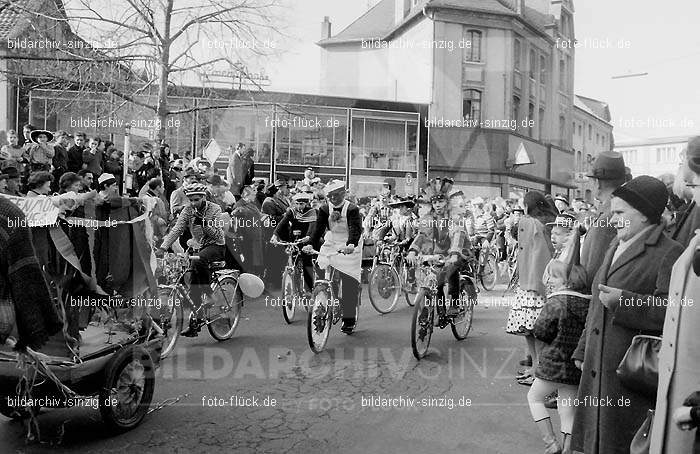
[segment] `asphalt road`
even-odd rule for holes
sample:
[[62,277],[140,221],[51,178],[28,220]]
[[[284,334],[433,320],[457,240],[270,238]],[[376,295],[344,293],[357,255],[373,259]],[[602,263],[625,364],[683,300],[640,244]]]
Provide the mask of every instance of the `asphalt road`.
[[42,444],[25,445],[23,424],[0,417],[0,452],[163,453],[424,453],[496,454],[541,452],[542,446],[526,405],[526,389],[512,379],[524,352],[524,339],[503,332],[509,304],[500,285],[494,292],[481,293],[471,333],[465,341],[457,342],[448,328],[434,332],[429,356],[419,362],[413,357],[410,344],[410,310],[402,299],[393,313],[381,317],[370,305],[365,291],[358,330],[350,337],[333,328],[326,352],[315,356],[307,345],[305,320],[298,313],[296,322],[286,326],[279,308],[263,298],[245,304],[243,319],[233,340],[218,344],[205,330],[197,339],[181,338],[175,352],[158,369],[154,404],[179,396],[181,401],[152,412],[136,430],[115,437],[105,432],[97,411],[86,409],[63,409],[46,411],[40,417]]

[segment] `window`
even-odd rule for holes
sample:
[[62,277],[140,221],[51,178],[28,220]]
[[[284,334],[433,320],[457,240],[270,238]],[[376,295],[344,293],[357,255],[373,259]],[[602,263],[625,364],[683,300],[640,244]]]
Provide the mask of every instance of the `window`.
[[580,123],[578,126],[578,136],[581,136],[582,134],[582,127]]
[[597,132],[596,134],[596,145],[598,145],[600,141],[600,136]]
[[562,57],[559,61],[559,87],[560,91],[566,91],[567,82],[566,73],[565,61]]
[[539,59],[540,61],[540,68],[539,66],[540,74],[540,81],[539,79],[540,84],[545,84],[546,82],[546,60],[545,56],[541,55]]
[[535,107],[533,103],[529,103],[528,108],[527,126],[528,130],[528,134],[530,137],[534,137],[533,134],[534,119],[535,111]]
[[469,89],[464,91],[463,98],[462,117],[467,118],[474,121],[481,121],[481,104],[482,94],[479,90]]
[[411,8],[411,4],[412,0],[404,0],[403,5],[403,16],[404,18],[407,17],[410,12]]
[[589,124],[588,127],[588,139],[591,140],[592,140],[592,125]]
[[519,118],[520,104],[520,98],[517,96],[513,96],[512,115],[512,119],[518,120]]
[[535,49],[530,49],[529,56],[529,77],[534,80],[535,80],[536,70],[536,54],[534,50]]
[[520,42],[517,38],[514,42],[514,67],[516,71],[519,71],[521,66],[521,44]]
[[538,119],[539,139],[540,141],[544,141],[544,136],[545,114],[545,109],[540,107],[539,112]]
[[465,44],[464,62],[481,62],[481,52],[482,32],[477,30],[466,30],[464,37],[464,42],[469,44]]
[[566,139],[565,141],[566,133],[566,119],[562,114],[559,118],[559,135],[560,143],[563,147],[566,143]]

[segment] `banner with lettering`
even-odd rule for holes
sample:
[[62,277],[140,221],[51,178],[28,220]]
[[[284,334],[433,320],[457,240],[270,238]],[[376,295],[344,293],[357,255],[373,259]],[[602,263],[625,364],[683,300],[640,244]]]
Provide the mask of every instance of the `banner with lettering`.
[[[36,197],[25,197],[5,196],[22,210],[26,217],[26,220],[22,220],[22,227],[34,227],[55,225],[59,214],[59,208],[54,205],[52,198],[44,196]],[[21,221],[17,220],[18,224]]]

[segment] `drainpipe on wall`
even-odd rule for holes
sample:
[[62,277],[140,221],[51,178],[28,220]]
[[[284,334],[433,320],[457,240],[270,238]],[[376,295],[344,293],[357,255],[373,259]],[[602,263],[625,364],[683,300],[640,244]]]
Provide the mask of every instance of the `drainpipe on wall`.
[[[431,117],[431,111],[434,100],[435,82],[435,53],[432,45],[430,50],[431,54],[432,67],[430,75],[430,88],[431,92],[430,97],[430,101],[428,105],[427,118],[429,121]],[[428,122],[426,137],[426,163],[424,171],[425,171],[425,181],[429,181],[430,153],[430,128],[431,130],[430,122]],[[422,9],[422,15],[432,22],[433,26],[433,39],[435,36],[435,21],[427,12],[427,8],[428,4],[426,3]],[[417,176],[419,188],[425,183],[421,180],[420,172],[417,172]]]

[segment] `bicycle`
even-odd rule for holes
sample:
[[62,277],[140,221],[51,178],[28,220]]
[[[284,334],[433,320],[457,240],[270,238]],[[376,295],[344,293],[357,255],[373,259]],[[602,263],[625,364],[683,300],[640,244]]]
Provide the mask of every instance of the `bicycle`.
[[[314,282],[314,286],[311,297],[311,304],[307,319],[307,336],[309,345],[312,351],[317,354],[324,350],[330,333],[331,326],[337,324],[342,316],[339,299],[335,298],[339,293],[342,297],[342,288],[339,284],[340,278],[334,267],[328,266],[324,271],[324,278],[318,275],[316,263],[314,269],[317,274]],[[340,251],[330,254],[323,254],[312,249],[311,254],[325,256],[329,258],[344,253]],[[356,307],[355,320],[359,319],[359,309],[361,302],[361,285],[358,294],[358,303]]]
[[156,324],[156,328],[164,338],[161,359],[167,357],[173,350],[184,324],[183,303],[190,309],[188,320],[189,327],[197,333],[205,325],[211,336],[218,341],[225,341],[232,337],[240,320],[241,310],[244,303],[243,293],[238,284],[239,271],[226,269],[224,260],[210,263],[212,295],[201,298],[203,300],[195,303],[189,296],[194,261],[201,259],[197,256],[186,254],[166,254],[162,260],[166,282],[158,285],[159,297],[166,296],[167,305],[162,305],[163,298],[160,298],[162,310],[158,317],[153,317]]
[[517,241],[513,241],[507,248],[507,266],[509,282],[506,291],[514,290],[516,287],[518,282],[517,259],[519,250]]
[[[292,242],[282,242],[278,241],[272,244],[285,247],[285,250],[288,256],[288,261],[282,276],[283,303],[282,308],[283,316],[287,324],[291,324],[294,320],[296,307],[300,305],[308,312],[308,305],[306,302],[309,294],[305,289],[305,285],[303,275],[304,271],[301,259],[301,250],[299,246],[302,242],[300,239]],[[300,231],[294,231],[297,237]]]
[[369,298],[372,305],[380,314],[390,313],[395,307],[398,301],[400,292],[404,294],[408,305],[413,307],[413,302],[409,294],[415,284],[409,288],[409,266],[401,252],[401,247],[394,242],[379,243],[380,252],[374,258],[368,286]]
[[471,329],[473,318],[474,307],[477,302],[477,296],[474,273],[468,261],[467,268],[459,271],[459,297],[457,303],[460,310],[456,316],[447,316],[445,312],[445,304],[438,304],[437,299],[438,288],[437,281],[438,275],[446,263],[441,255],[418,256],[420,261],[419,274],[419,290],[416,296],[414,311],[411,323],[411,338],[413,354],[419,361],[427,354],[434,327],[436,326],[442,329],[449,325],[454,336],[458,341],[466,339]]
[[475,253],[478,257],[478,260],[476,266],[476,276],[484,289],[484,290],[489,291],[494,290],[497,280],[498,273],[497,262],[497,255],[494,251],[494,247],[484,238],[480,243],[474,244],[475,241],[472,242]]

